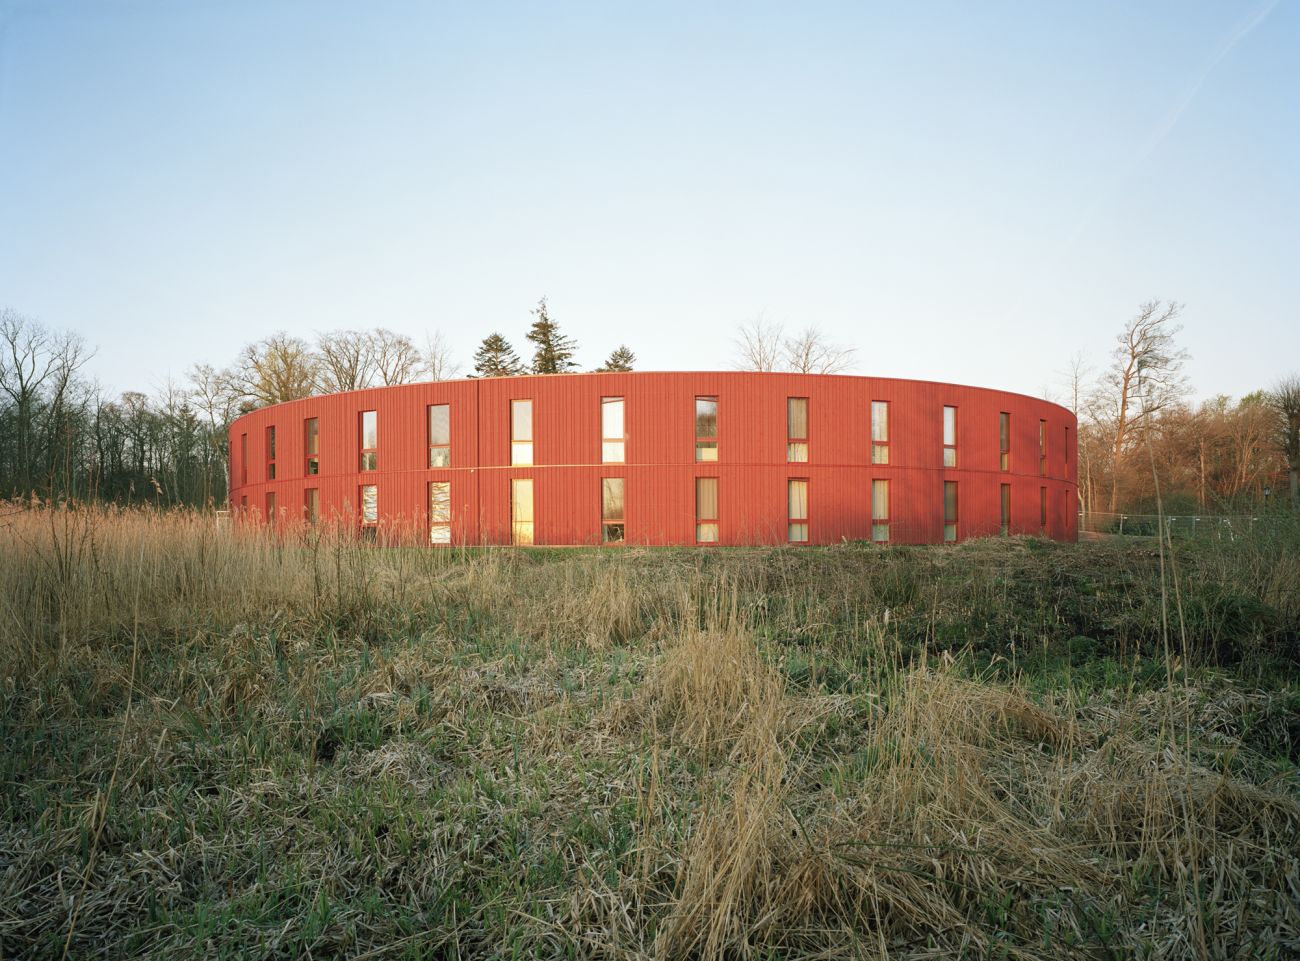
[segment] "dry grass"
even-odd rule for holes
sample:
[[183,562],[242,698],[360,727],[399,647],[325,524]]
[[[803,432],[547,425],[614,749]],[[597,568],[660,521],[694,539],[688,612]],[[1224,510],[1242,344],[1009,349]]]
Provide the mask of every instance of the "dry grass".
[[[0,957],[70,957],[1169,958],[1285,958],[1300,953],[1300,812],[1296,772],[1299,703],[1290,660],[1300,580],[1294,544],[1243,545],[1177,557],[1189,611],[1189,653],[1166,665],[1152,641],[1154,562],[1146,548],[1054,548],[1018,541],[919,551],[448,551],[363,547],[332,531],[304,540],[241,535],[200,514],[55,510],[9,514],[0,534]],[[1230,650],[1238,657],[1221,670],[1184,663],[1192,653]]]

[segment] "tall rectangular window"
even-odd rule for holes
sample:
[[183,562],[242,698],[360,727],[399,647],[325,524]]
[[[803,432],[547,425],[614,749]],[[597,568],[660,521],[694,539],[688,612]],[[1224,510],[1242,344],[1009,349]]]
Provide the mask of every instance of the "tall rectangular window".
[[[532,401],[528,399],[511,401],[511,464],[517,466],[525,466],[533,464],[533,430]],[[528,494],[531,498],[531,487]]]
[[318,418],[309,418],[304,420],[305,475],[312,476],[319,474],[319,441]]
[[534,543],[534,521],[533,480],[529,478],[513,478],[511,482],[511,543],[517,545],[530,545]]
[[434,481],[429,483],[429,508],[430,540],[432,544],[446,545],[451,543],[451,483],[447,481]]
[[377,411],[363,411],[360,416],[360,471],[377,471]]
[[273,492],[267,492],[265,496],[266,510],[266,518],[268,525],[274,526],[276,523],[276,494]]
[[957,541],[959,512],[958,495],[958,483],[954,481],[944,481],[944,541],[950,543]]
[[624,478],[602,478],[602,542],[607,543],[622,543],[625,539],[625,519]]
[[718,460],[718,397],[697,397],[695,407],[696,462],[712,462]]
[[318,488],[306,488],[304,494],[305,499],[304,506],[306,519],[308,524],[314,526],[319,523],[319,492]]
[[716,543],[719,539],[718,506],[718,477],[696,477],[696,542],[701,543]]
[[604,397],[601,402],[602,463],[623,463],[625,459],[625,442],[624,399],[620,397]]
[[1000,489],[1000,533],[1004,536],[1009,535],[1011,528],[1011,484],[1001,484]]
[[953,406],[944,406],[943,411],[943,467],[948,468],[954,468],[958,467],[957,450],[957,408]]
[[1040,476],[1046,476],[1046,443],[1047,423],[1045,419],[1040,419],[1039,424],[1039,470]]
[[1001,412],[999,421],[1000,471],[1009,471],[1009,463],[1011,443],[1011,414],[1006,412]]
[[378,521],[378,508],[377,485],[361,485],[359,489],[361,509],[361,522],[363,526],[372,528],[376,526]]
[[268,480],[274,480],[276,477],[276,429],[273,425],[266,428],[266,475]]
[[1040,532],[1045,534],[1047,526],[1047,487],[1040,487]]
[[428,406],[428,467],[433,468],[446,468],[451,466],[450,406],[445,404]]
[[808,509],[808,479],[788,479],[788,540],[792,543],[803,543],[809,540]]
[[887,543],[889,539],[890,508],[889,499],[889,481],[885,479],[874,479],[872,483],[872,541],[879,543]]
[[871,405],[872,457],[872,464],[886,465],[890,463],[889,446],[889,403],[885,401],[873,401]]
[[248,484],[248,452],[247,433],[242,433],[240,439],[240,456],[241,478],[241,486]]
[[789,463],[807,462],[809,458],[808,431],[808,399],[801,397],[789,397],[787,401],[787,459]]

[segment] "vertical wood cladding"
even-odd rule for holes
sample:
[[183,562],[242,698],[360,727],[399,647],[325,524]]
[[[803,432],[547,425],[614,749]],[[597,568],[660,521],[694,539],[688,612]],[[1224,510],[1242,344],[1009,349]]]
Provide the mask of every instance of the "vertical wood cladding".
[[[871,480],[890,479],[889,539],[896,543],[937,543],[943,540],[943,481],[959,482],[959,539],[999,533],[1001,484],[1011,484],[1011,533],[1040,534],[1042,488],[1047,490],[1047,536],[1068,542],[1077,539],[1075,418],[1068,410],[1040,399],[988,389],[929,382],[849,376],[737,372],[650,372],[532,376],[423,383],[308,398],[255,411],[236,420],[230,430],[231,505],[259,518],[271,492],[278,510],[291,520],[304,518],[308,488],[317,489],[320,517],[358,522],[360,486],[377,485],[381,525],[395,534],[428,540],[429,482],[450,481],[453,543],[510,543],[510,479],[534,479],[535,544],[600,544],[602,477],[624,478],[627,544],[695,544],[695,477],[718,477],[720,544],[786,543],[789,478],[808,478],[809,544],[871,539]],[[601,398],[624,397],[625,464],[601,463]],[[533,400],[533,466],[511,467],[510,401]],[[695,461],[695,397],[718,397],[718,461]],[[450,405],[450,466],[428,467],[428,406]],[[787,398],[807,397],[807,462],[787,463]],[[871,401],[889,402],[889,465],[871,464]],[[361,472],[361,412],[371,410],[378,416],[378,469]],[[957,467],[944,468],[943,407],[957,407]],[[307,476],[304,423],[318,418],[319,474]],[[1011,414],[1009,471],[1000,470],[1000,415]],[[265,434],[271,425],[277,429],[276,480],[267,480]],[[1039,421],[1045,421],[1046,458],[1040,475]]]

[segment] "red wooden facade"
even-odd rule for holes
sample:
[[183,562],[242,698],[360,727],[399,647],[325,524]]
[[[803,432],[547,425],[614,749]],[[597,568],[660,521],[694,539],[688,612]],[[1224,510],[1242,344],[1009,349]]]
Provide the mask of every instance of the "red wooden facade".
[[[1076,419],[1068,410],[1043,400],[1001,391],[931,382],[851,376],[740,372],[642,372],[474,379],[414,384],[314,397],[257,410],[236,420],[230,429],[231,507],[255,518],[274,510],[278,523],[303,520],[311,497],[321,519],[360,524],[361,487],[375,486],[380,530],[429,540],[431,482],[449,482],[451,541],[460,544],[511,543],[511,479],[533,479],[533,542],[557,546],[602,542],[602,478],[623,478],[626,544],[660,545],[697,544],[696,477],[717,477],[718,544],[785,543],[790,537],[789,481],[806,479],[808,544],[873,539],[872,481],[888,480],[887,530],[873,529],[893,543],[937,543],[945,540],[945,482],[957,483],[956,540],[1002,532],[1004,496],[1009,496],[1009,533],[1041,534],[1064,541],[1076,540]],[[602,463],[601,399],[624,398],[625,463]],[[533,466],[511,466],[511,400],[532,400]],[[717,462],[696,461],[696,397],[717,397]],[[429,406],[446,404],[450,414],[450,467],[429,468]],[[788,462],[787,399],[807,398],[807,461]],[[872,462],[872,403],[888,402],[888,465]],[[362,471],[361,416],[374,410],[378,433],[375,470]],[[944,406],[956,407],[955,467],[945,467]],[[305,422],[314,417],[318,427],[318,473],[308,474]],[[1001,421],[1009,413],[1008,469],[1002,470]],[[275,428],[275,477],[269,478],[268,431]]]

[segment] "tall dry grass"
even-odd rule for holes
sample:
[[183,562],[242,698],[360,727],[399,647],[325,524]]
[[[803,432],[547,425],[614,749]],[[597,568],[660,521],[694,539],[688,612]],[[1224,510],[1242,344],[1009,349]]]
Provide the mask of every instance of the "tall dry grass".
[[[1284,657],[1295,608],[1285,584],[1300,577],[1284,543],[1177,556],[1192,645],[1160,658],[1150,548],[1062,548],[1017,541],[924,551],[454,551],[362,545],[334,529],[289,537],[234,529],[204,514],[91,509],[15,512],[0,523],[0,956],[231,957],[965,957],[1076,958],[1289,957],[1300,951],[1300,832],[1294,731],[1300,705]],[[1190,667],[1230,648],[1238,660],[1231,671]]]

